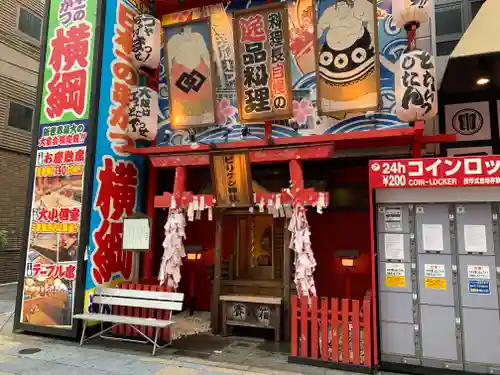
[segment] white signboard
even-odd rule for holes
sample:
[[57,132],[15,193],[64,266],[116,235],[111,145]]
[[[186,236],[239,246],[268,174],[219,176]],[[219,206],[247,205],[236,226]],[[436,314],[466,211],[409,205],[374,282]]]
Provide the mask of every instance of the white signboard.
[[457,134],[457,141],[464,141],[487,140],[491,140],[491,129],[489,104],[486,100],[485,102],[477,102],[448,105],[445,106],[445,125],[447,134]]
[[386,259],[391,260],[389,259],[396,260],[404,260],[404,238],[403,234],[387,233],[384,235],[385,249],[385,255]]
[[123,230],[122,249],[125,251],[150,251],[150,221],[148,217],[141,218],[123,218]]
[[470,279],[490,280],[490,275],[489,266],[487,265],[468,265],[467,267],[468,277]]
[[396,263],[386,263],[386,276],[405,276],[405,266],[404,264]]
[[424,268],[425,276],[426,277],[439,278],[443,278],[446,276],[445,269],[445,265],[443,264],[425,264]]
[[473,253],[483,253],[487,252],[486,229],[486,225],[464,225],[464,231],[465,251]]
[[422,227],[423,243],[424,251],[444,251],[443,234],[443,229],[442,225],[438,224],[424,224]]

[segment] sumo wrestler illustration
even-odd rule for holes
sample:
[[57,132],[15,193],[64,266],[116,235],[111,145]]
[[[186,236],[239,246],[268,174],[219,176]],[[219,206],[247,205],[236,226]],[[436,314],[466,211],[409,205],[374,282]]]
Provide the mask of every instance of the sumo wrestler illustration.
[[328,113],[346,110],[361,109],[376,107],[378,102],[376,64],[376,35],[375,31],[376,21],[374,4],[367,0],[337,0],[320,11],[317,28],[318,46],[318,78],[319,92],[321,99],[319,104],[322,112]]
[[213,90],[212,86],[212,77],[211,58],[209,50],[209,37],[210,27],[208,22],[196,22],[191,24],[182,26],[174,26],[171,30],[167,30],[167,50],[170,93],[170,120],[173,127],[183,127],[197,125],[207,125],[215,123]]

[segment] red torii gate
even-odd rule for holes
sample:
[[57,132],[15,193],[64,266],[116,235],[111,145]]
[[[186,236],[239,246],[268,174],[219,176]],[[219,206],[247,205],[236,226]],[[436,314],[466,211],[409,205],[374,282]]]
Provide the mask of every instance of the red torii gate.
[[[304,181],[301,161],[327,160],[332,158],[335,151],[353,149],[411,146],[412,156],[416,158],[421,156],[421,147],[427,144],[451,142],[455,141],[456,136],[451,134],[424,136],[424,122],[417,122],[414,127],[385,130],[376,130],[370,131],[272,139],[270,128],[266,126],[265,139],[236,142],[220,143],[210,145],[198,144],[195,148],[190,145],[154,146],[141,148],[130,147],[126,150],[133,154],[148,157],[150,162],[147,213],[154,221],[156,208],[170,208],[172,196],[176,199],[177,207],[189,204],[193,198],[193,193],[186,191],[187,167],[210,166],[210,152],[217,151],[233,151],[244,150],[249,152],[250,163],[259,164],[278,162],[288,162],[292,184],[295,189],[294,196],[300,196],[305,193],[300,199],[304,200],[312,194],[318,194],[311,190],[304,191]],[[173,192],[156,196],[157,178],[157,168],[175,168],[175,178]],[[153,252],[148,252],[144,256],[143,278],[148,279],[152,278],[153,258]],[[205,195],[204,200],[207,206],[213,205],[213,195]]]

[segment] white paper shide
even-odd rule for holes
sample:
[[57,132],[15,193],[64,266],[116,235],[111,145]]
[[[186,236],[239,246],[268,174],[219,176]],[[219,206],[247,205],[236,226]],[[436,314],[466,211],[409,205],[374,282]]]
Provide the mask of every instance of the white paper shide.
[[394,24],[399,28],[402,28],[413,23],[420,24],[428,22],[432,14],[433,6],[433,2],[430,0],[392,0],[392,12]]
[[165,225],[165,239],[163,243],[164,250],[158,278],[161,286],[165,284],[169,287],[176,289],[181,279],[181,275],[180,268],[182,264],[182,258],[186,256],[183,242],[186,236],[185,231],[186,222],[184,212],[182,209],[170,209],[167,221]]
[[310,235],[310,231],[304,208],[300,207],[295,207],[288,228],[291,233],[290,247],[295,253],[295,275],[294,280],[300,295],[309,296],[316,296],[316,290],[313,276],[316,265],[316,263],[311,245]]

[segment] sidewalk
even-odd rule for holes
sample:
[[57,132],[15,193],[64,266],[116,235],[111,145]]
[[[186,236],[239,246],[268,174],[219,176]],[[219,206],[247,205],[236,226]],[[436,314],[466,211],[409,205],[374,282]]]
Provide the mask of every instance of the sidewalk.
[[81,348],[74,342],[22,334],[13,334],[12,329],[14,304],[12,298],[15,294],[15,286],[0,286],[0,375],[150,375],[297,375],[301,374],[312,375],[345,375],[354,373],[286,363],[286,356],[277,356],[264,350],[255,350],[256,346],[263,345],[261,341],[239,339],[222,350],[214,347],[210,355],[200,357],[182,355],[189,350],[163,349],[155,357],[151,357],[150,346],[111,342],[107,340],[93,340]]

